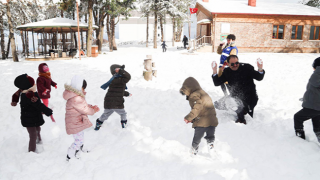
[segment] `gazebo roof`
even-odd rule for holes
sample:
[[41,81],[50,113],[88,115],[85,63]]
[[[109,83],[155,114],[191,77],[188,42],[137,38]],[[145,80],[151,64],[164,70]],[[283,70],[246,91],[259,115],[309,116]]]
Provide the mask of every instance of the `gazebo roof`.
[[[73,32],[78,31],[78,25],[76,20],[69,19],[65,18],[54,18],[46,20],[32,23],[30,23],[23,25],[17,27],[18,30],[25,31],[31,31],[33,30],[35,32],[56,32],[58,31],[59,33],[64,32],[68,32],[72,31]],[[88,25],[87,23],[79,22],[79,24],[80,30],[85,31],[89,30],[88,29]],[[98,29],[98,26],[94,25],[93,24],[93,29]]]

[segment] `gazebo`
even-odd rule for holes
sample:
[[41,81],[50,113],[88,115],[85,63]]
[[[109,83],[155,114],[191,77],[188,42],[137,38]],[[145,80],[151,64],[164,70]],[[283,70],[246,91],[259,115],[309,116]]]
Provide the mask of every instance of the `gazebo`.
[[[73,38],[77,36],[78,29],[78,25],[77,21],[65,18],[55,18],[46,20],[27,24],[16,27],[25,35],[25,40],[26,60],[30,60],[63,59],[69,59],[76,54],[77,50],[77,46],[75,38]],[[88,24],[86,23],[79,22],[79,26],[81,37],[80,39],[81,43],[81,49],[84,49],[83,36],[83,32],[85,31],[87,37],[88,28]],[[28,32],[32,32],[32,39],[34,52],[32,57],[29,58],[29,49],[28,43],[29,41],[28,36]],[[37,46],[38,54],[36,58],[36,50],[35,46],[34,33],[37,33]],[[98,29],[98,26],[93,25],[93,29]]]

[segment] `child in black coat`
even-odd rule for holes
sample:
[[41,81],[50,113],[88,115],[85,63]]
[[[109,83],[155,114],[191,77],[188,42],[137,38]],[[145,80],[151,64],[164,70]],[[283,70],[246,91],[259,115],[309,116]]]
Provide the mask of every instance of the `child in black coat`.
[[26,127],[30,137],[29,144],[29,151],[36,152],[36,144],[42,142],[40,134],[40,130],[41,130],[40,126],[44,124],[44,120],[42,114],[43,113],[48,116],[52,116],[52,110],[47,107],[40,101],[40,97],[36,91],[36,87],[34,79],[26,74],[19,75],[14,81],[15,86],[20,89],[12,96],[12,101],[11,105],[16,106],[19,101],[19,97],[21,97],[20,108],[21,106],[21,123],[23,127]]
[[165,41],[162,41],[164,42],[160,45],[162,46],[163,52],[166,52],[167,48],[166,50],[167,44],[166,46]]

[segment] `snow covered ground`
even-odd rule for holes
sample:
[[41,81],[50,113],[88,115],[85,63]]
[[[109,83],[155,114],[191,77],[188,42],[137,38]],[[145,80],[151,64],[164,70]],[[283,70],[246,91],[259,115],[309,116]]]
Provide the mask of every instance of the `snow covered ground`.
[[[79,60],[47,61],[54,81],[58,83],[58,89],[52,89],[49,107],[53,109],[56,123],[52,123],[49,117],[45,117],[46,122],[42,127],[43,145],[39,147],[40,153],[28,153],[28,132],[20,123],[20,108],[10,106],[12,94],[17,90],[13,83],[16,76],[26,73],[34,78],[38,77],[38,65],[43,62],[22,61],[18,63],[10,61],[0,61],[0,105],[0,180],[22,180],[76,179],[80,180],[103,179],[113,179],[162,180],[166,179],[183,180],[199,179],[252,180],[317,180],[320,176],[320,147],[312,130],[311,121],[306,121],[305,126],[307,141],[297,138],[293,129],[293,115],[302,108],[299,100],[303,95],[308,80],[313,71],[311,64],[319,54],[283,54],[261,53],[239,53],[240,61],[252,64],[257,69],[256,60],[259,56],[263,60],[266,73],[264,80],[256,83],[259,99],[254,118],[246,116],[248,125],[234,123],[235,113],[217,110],[219,124],[216,130],[215,150],[217,155],[212,157],[207,152],[205,139],[201,141],[199,154],[193,158],[189,152],[194,131],[191,126],[184,123],[183,118],[190,110],[188,103],[178,92],[185,78],[192,76],[197,79],[202,87],[215,101],[222,97],[223,93],[220,88],[214,86],[211,78],[212,72],[210,65],[213,60],[218,61],[220,57],[214,53],[196,53],[190,54],[185,50],[179,51],[168,43],[169,47],[165,54],[159,49],[145,48],[141,45],[126,45],[119,47],[118,51],[112,53],[106,52],[97,57]],[[131,73],[132,78],[128,85],[128,91],[134,95],[130,98],[125,98],[125,108],[128,114],[128,129],[121,129],[119,116],[114,113],[98,132],[91,127],[85,131],[85,145],[92,151],[87,154],[81,154],[81,159],[66,162],[67,149],[73,141],[73,137],[66,134],[64,121],[65,101],[62,97],[64,86],[75,74],[80,74],[88,81],[87,102],[98,106],[103,110],[103,100],[106,92],[99,87],[111,78],[109,67],[114,63],[126,65],[126,70]],[[142,78],[143,61],[147,55],[152,55],[159,76],[148,82]],[[93,124],[103,111],[101,111],[89,117]]]

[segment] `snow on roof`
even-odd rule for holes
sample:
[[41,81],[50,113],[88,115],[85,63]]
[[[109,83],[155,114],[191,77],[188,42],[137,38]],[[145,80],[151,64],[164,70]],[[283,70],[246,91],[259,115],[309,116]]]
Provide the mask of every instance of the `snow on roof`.
[[260,2],[259,1],[259,0],[256,1],[256,7],[253,7],[248,5],[248,1],[235,1],[213,0],[209,0],[209,2],[204,2],[201,0],[197,0],[197,3],[203,6],[204,8],[213,13],[229,13],[252,14],[256,14],[289,15],[299,15],[316,16],[320,16],[320,9],[301,4],[287,3]]
[[[76,20],[74,20],[66,18],[53,18],[46,20],[37,22],[25,24],[25,25],[18,26],[17,29],[31,28],[42,27],[77,27],[78,25]],[[82,27],[88,27],[88,25],[87,23],[79,22],[79,26]],[[98,26],[94,25],[93,26],[94,29],[98,28]]]
[[209,19],[203,19],[199,21],[198,20],[197,24],[206,24],[211,22],[211,20]]

